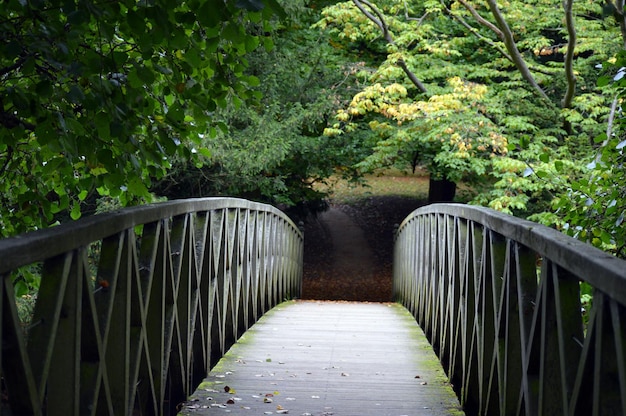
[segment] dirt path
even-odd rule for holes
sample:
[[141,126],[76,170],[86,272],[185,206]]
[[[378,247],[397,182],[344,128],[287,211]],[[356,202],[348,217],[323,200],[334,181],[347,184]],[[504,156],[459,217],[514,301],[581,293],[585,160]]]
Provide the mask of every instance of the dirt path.
[[341,209],[346,207],[335,206],[308,222],[305,228],[305,261],[304,266],[303,299],[363,301],[391,301],[391,275],[379,261],[361,226],[349,215]]
[[333,251],[332,271],[336,276],[347,277],[357,280],[371,278],[375,272],[374,254],[369,245],[365,237],[364,231],[345,213],[337,208],[332,207],[320,216],[319,220],[324,228],[328,233],[332,241]]
[[350,205],[333,204],[329,210],[317,216],[310,216],[305,223],[303,299],[388,302],[392,300],[392,261],[394,228],[414,209],[424,204],[422,201],[401,197],[370,197]]

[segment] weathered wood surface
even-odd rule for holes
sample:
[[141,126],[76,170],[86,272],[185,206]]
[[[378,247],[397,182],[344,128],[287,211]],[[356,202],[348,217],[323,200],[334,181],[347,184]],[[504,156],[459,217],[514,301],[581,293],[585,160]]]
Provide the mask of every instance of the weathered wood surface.
[[410,314],[399,304],[298,301],[280,304],[260,319],[221,360],[182,409],[184,415],[261,415],[270,414],[355,416],[372,415],[382,416],[419,415],[463,415],[459,403],[430,345]]

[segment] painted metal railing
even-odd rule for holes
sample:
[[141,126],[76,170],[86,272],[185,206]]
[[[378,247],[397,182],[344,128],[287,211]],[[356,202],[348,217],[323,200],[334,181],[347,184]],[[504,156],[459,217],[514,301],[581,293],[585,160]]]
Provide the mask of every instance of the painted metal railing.
[[[416,210],[401,224],[396,238],[394,272],[394,294],[414,315],[424,330],[443,364],[468,414],[497,415],[626,415],[626,262],[546,227],[479,207],[437,204]],[[580,298],[581,281],[594,287],[591,310],[584,310]]]
[[[3,398],[0,413],[19,415],[126,415],[171,414],[192,391],[232,343],[267,310],[286,298],[299,295],[301,290],[303,234],[285,215],[270,206],[232,198],[203,198],[143,206],[95,216],[69,224],[0,241],[0,342],[2,346],[0,378]],[[11,279],[26,264],[41,274],[41,284],[32,319],[26,324],[19,319]]]

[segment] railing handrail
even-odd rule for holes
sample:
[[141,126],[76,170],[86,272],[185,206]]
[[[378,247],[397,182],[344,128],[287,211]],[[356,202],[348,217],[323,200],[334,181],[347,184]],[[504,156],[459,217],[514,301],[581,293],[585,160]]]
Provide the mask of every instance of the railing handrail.
[[532,248],[538,255],[548,257],[554,262],[622,303],[626,305],[626,261],[616,257],[591,245],[573,238],[559,231],[534,222],[502,213],[485,207],[461,204],[432,204],[417,209],[407,216],[400,225],[398,229],[398,234],[406,224],[412,221],[415,217],[428,214],[444,214],[458,217],[478,223],[500,234],[505,237]]
[[[228,197],[206,197],[183,199],[126,208],[82,218],[78,220],[4,239],[0,239],[0,275],[16,268],[36,262],[86,245],[90,243],[116,234],[126,229],[156,221],[163,218],[176,216],[191,212],[197,212],[228,208],[235,209],[239,208],[270,212],[281,217],[302,237],[302,232],[290,218],[273,206],[238,198]],[[56,242],[51,246],[50,241]]]
[[[176,412],[176,406],[190,394],[232,344],[264,313],[283,300],[300,295],[303,257],[303,233],[282,211],[268,205],[235,198],[200,198],[173,201],[124,209],[94,216],[0,241],[0,381],[9,401],[0,403],[0,413],[31,415],[166,415]],[[18,311],[12,277],[39,274],[41,281],[31,319],[24,319]]]
[[544,226],[503,214],[487,208],[455,204],[436,204],[417,209],[399,226],[394,252],[394,297],[411,311],[424,331],[445,368],[467,414],[526,415],[579,415],[626,414],[626,261]]

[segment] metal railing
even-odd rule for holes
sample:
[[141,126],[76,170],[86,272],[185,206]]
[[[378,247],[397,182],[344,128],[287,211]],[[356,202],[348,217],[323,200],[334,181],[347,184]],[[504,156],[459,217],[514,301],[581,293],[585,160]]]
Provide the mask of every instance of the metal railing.
[[[429,206],[416,210],[401,224],[396,237],[394,272],[394,294],[414,315],[424,330],[445,368],[468,414],[495,415],[626,415],[626,262],[546,227],[479,207],[449,204]],[[586,282],[594,288],[591,310],[583,310],[580,294],[581,282]]]
[[[133,208],[95,216],[68,224],[0,241],[0,343],[2,347],[0,374],[2,392],[8,401],[2,401],[0,413],[20,415],[90,415],[171,414],[240,335],[266,311],[285,298],[299,296],[301,289],[303,234],[284,214],[270,206],[232,198],[204,198],[176,201]],[[41,282],[32,318],[26,323],[19,321],[12,278],[26,264],[40,272]]]

